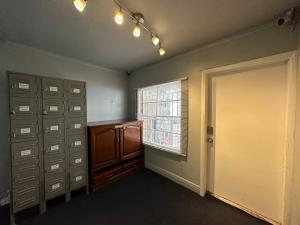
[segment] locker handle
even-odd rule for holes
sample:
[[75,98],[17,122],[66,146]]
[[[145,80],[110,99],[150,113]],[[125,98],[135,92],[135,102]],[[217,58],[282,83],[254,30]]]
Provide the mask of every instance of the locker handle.
[[11,115],[15,115],[16,114],[15,110],[12,110],[11,113]]
[[45,115],[49,114],[48,113],[47,110],[44,110],[43,113]]
[[12,137],[15,138],[16,138],[16,133],[14,132],[12,132]]

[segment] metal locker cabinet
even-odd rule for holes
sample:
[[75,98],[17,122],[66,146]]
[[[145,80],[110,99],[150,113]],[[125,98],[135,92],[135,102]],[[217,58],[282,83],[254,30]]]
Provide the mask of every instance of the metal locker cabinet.
[[14,224],[14,213],[39,204],[41,213],[46,212],[46,201],[61,195],[66,194],[66,200],[70,200],[70,191],[85,187],[88,194],[87,157],[87,152],[86,105],[86,86],[85,82],[64,80],[12,72],[8,72],[10,100],[10,117],[11,121],[10,126],[11,172],[11,202],[10,206],[11,216],[11,224]]
[[44,167],[44,177],[45,181],[44,183],[45,191],[44,193],[45,197],[45,201],[49,200],[56,197],[60,195],[64,195],[67,191],[65,187],[66,171],[65,167],[66,163],[65,150],[65,119],[64,92],[63,79],[58,79],[44,77],[42,79],[42,103],[43,109],[42,111],[43,123]]
[[11,202],[10,206],[11,212],[11,224],[14,224],[14,213],[18,212],[24,209],[40,204],[40,156],[39,133],[39,120],[38,116],[39,110],[39,79],[35,76],[13,72],[8,72],[10,108],[10,131],[11,135],[10,139],[11,161],[11,168],[10,172],[11,176]]
[[67,184],[70,191],[72,191],[81,188],[86,187],[86,192],[88,193],[87,165],[87,143],[86,138],[87,138],[86,115],[86,86],[85,82],[66,80],[64,82],[65,93],[66,113],[66,134],[67,146],[68,160],[69,162],[67,166],[68,175]]

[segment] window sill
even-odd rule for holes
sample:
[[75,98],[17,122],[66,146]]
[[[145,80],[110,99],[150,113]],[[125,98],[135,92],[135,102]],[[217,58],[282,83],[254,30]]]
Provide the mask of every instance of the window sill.
[[179,156],[187,157],[186,156],[188,155],[185,153],[181,153],[175,152],[170,149],[161,147],[158,146],[145,143],[144,144],[144,145],[151,148],[155,150],[157,150],[168,153],[173,154]]

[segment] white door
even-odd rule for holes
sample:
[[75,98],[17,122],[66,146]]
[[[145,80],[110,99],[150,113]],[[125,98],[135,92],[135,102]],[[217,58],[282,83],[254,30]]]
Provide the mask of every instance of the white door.
[[213,127],[212,136],[214,143],[208,145],[208,190],[215,195],[273,221],[282,223],[284,176],[284,150],[286,115],[286,87],[287,63],[279,63],[278,64],[253,68],[245,68],[236,72],[225,72],[209,79],[209,101],[208,124]]

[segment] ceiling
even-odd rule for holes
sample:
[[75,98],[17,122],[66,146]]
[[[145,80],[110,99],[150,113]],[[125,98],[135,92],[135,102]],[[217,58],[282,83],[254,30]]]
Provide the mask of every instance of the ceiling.
[[157,48],[152,44],[148,33],[144,32],[139,40],[132,36],[132,24],[128,18],[122,26],[115,25],[114,16],[117,9],[112,0],[89,0],[84,12],[80,13],[74,8],[72,0],[1,0],[0,13],[0,29],[7,40],[20,43],[84,61],[109,68],[125,71],[132,71],[142,67],[165,59],[194,48],[203,44],[208,43],[247,28],[258,25],[275,17],[296,4],[296,0],[150,0],[119,0],[124,3],[133,11],[138,11],[143,13],[148,24],[160,35],[166,54],[162,58],[158,53]]

